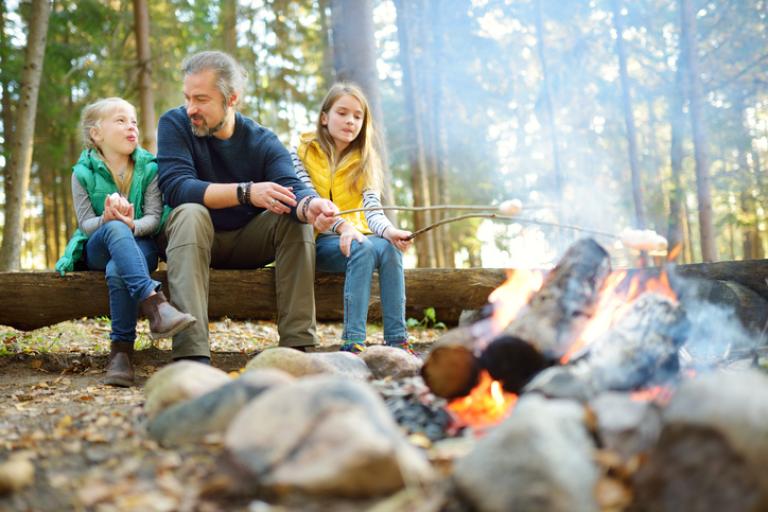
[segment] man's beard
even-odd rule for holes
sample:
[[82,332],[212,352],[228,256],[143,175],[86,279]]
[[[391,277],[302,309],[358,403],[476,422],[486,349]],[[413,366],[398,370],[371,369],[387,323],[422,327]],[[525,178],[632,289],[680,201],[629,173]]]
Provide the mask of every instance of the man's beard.
[[[224,126],[228,115],[229,107],[225,106],[225,111],[221,121],[212,127],[208,127],[206,120],[201,116],[198,118],[202,120],[202,124],[200,126],[196,126],[190,122],[191,129],[194,135],[198,137],[207,137],[212,136]],[[193,119],[190,117],[190,121]]]

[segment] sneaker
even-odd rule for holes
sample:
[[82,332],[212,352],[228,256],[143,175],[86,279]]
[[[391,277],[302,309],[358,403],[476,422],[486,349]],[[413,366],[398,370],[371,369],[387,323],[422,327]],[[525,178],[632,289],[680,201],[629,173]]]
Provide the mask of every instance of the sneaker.
[[414,350],[412,345],[410,341],[406,339],[406,340],[397,341],[393,342],[387,342],[386,345],[392,347],[401,349],[412,355],[416,356],[418,355]]
[[346,342],[341,346],[340,351],[345,352],[349,352],[353,354],[359,354],[365,350],[365,345],[361,342]]

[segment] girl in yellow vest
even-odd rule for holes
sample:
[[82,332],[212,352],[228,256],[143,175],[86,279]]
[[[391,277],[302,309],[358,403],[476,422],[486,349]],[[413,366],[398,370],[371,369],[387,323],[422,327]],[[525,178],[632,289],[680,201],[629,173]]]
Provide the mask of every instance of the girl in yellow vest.
[[[319,234],[316,241],[316,269],[322,272],[345,273],[343,344],[341,350],[358,353],[365,348],[368,307],[373,271],[378,270],[385,344],[412,352],[406,329],[405,314],[405,294],[402,252],[409,248],[411,231],[396,229],[381,210],[344,214],[332,227],[330,231]],[[302,135],[299,147],[292,155],[298,176],[322,197],[332,200],[340,210],[360,208],[381,207],[380,194],[382,180],[380,162],[374,147],[374,129],[368,102],[358,86],[341,82],[332,87],[323,101],[315,132]]]
[[136,334],[137,315],[140,309],[150,321],[151,338],[169,337],[195,323],[195,318],[174,308],[165,298],[159,288],[161,283],[150,278],[150,271],[157,267],[158,249],[153,237],[159,228],[163,211],[162,199],[157,183],[157,164],[154,156],[137,145],[139,134],[134,106],[120,98],[105,98],[89,105],[83,110],[81,124],[85,148],[73,169],[72,191],[78,228],[56,265],[56,270],[62,274],[77,269],[104,270],[108,287],[111,322],[111,347],[105,380],[107,385],[130,386],[135,381],[131,360]]

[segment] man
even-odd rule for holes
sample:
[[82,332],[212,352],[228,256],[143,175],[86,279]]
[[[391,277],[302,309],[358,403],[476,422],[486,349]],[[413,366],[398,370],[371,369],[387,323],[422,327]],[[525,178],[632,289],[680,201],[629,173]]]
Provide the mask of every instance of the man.
[[329,228],[338,209],[331,202],[317,197],[296,176],[289,153],[272,132],[237,112],[235,108],[244,91],[246,75],[241,66],[230,56],[222,52],[208,51],[190,56],[183,62],[185,106],[170,110],[161,117],[158,128],[159,185],[166,201],[174,208],[166,224],[168,279],[172,300],[180,310],[192,314],[197,320],[196,325],[173,337],[173,357],[210,363],[210,349],[208,341],[208,300],[209,268],[257,268],[274,261],[280,345],[303,349],[315,343],[314,273],[315,266],[314,226],[321,231]]

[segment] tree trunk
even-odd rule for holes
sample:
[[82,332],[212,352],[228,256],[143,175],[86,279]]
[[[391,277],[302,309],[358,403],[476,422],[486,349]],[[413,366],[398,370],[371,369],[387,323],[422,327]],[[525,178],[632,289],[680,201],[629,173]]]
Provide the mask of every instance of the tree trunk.
[[324,87],[328,88],[333,81],[334,71],[332,47],[330,43],[331,31],[330,22],[328,16],[330,7],[329,0],[318,0],[319,17],[321,29],[324,39],[321,73]]
[[696,25],[696,12],[692,0],[680,0],[681,30],[681,43],[686,65],[686,75],[688,86],[689,109],[694,147],[695,167],[697,183],[697,190],[702,258],[706,263],[718,260],[709,180],[709,166],[707,152],[707,139],[702,112],[703,108],[702,102],[703,95],[698,63],[698,57],[696,39],[697,32]]
[[29,183],[34,141],[34,131],[40,81],[43,67],[45,48],[51,5],[48,0],[33,0],[24,65],[22,76],[19,104],[16,111],[15,133],[7,169],[5,188],[6,199],[5,210],[5,221],[2,245],[0,249],[0,270],[17,270],[20,266],[20,259],[25,198]]
[[[443,70],[445,66],[445,60],[442,50],[444,48],[446,35],[441,16],[441,3],[437,0],[429,0],[429,15],[422,18],[423,34],[431,33],[431,40],[428,53],[430,62],[428,87],[430,100],[428,103],[430,111],[429,121],[431,136],[431,152],[434,164],[429,167],[432,171],[429,182],[431,187],[430,195],[435,204],[450,204],[447,187],[446,172],[446,154],[443,136],[442,112],[444,107],[442,103],[443,77]],[[435,234],[435,244],[439,267],[455,268],[453,249],[449,229],[438,230]],[[436,220],[446,217],[444,211]]]
[[[555,120],[552,87],[545,52],[545,38],[543,18],[541,4],[541,0],[535,0],[535,20],[537,47],[537,53],[542,75],[542,92],[545,115],[545,122],[552,146],[553,174],[554,179],[556,218],[559,224],[564,224],[563,211],[563,189],[564,185],[561,164],[560,147]],[[556,230],[557,244],[560,249],[564,249],[566,244],[562,230]]]
[[220,5],[220,23],[222,34],[222,50],[233,56],[236,56],[237,48],[237,30],[236,26],[237,16],[237,0],[223,0]]
[[[432,204],[426,174],[426,159],[424,154],[425,138],[423,120],[417,113],[417,105],[421,98],[415,85],[412,39],[412,32],[414,13],[413,3],[400,0],[395,0],[397,15],[397,27],[400,50],[399,57],[403,74],[403,85],[407,119],[403,125],[412,133],[410,154],[412,190],[414,205],[425,206]],[[426,237],[415,237],[414,242],[417,255],[417,266],[422,267],[434,267],[436,263],[432,232],[425,232]],[[418,230],[432,223],[430,212],[426,212],[414,212],[414,230]]]
[[7,39],[4,28],[5,27],[5,3],[3,0],[0,4],[0,28],[3,28],[0,32],[0,94],[2,94],[2,102],[1,106],[2,110],[3,136],[4,141],[2,154],[5,158],[6,163],[3,170],[3,174],[6,175],[8,168],[9,151],[12,146],[13,130],[13,118],[12,105],[9,88],[9,78],[7,72],[7,67],[9,50]]
[[635,213],[635,226],[639,229],[644,229],[646,225],[643,194],[643,188],[638,163],[636,133],[627,64],[626,55],[623,38],[623,22],[621,14],[620,0],[612,0],[614,27],[616,31],[616,52],[618,57],[621,88],[622,103],[625,121],[628,155],[631,177],[632,194]]
[[383,178],[382,200],[385,205],[393,203],[391,176],[388,170],[388,162],[379,83],[376,65],[377,61],[373,17],[373,0],[331,0],[334,63],[337,79],[344,81],[352,81],[360,86],[366,95],[372,112],[378,137],[375,143],[381,159]]
[[157,148],[154,103],[151,73],[151,51],[149,41],[149,17],[147,0],[133,0],[137,54],[138,81],[140,102],[140,111],[141,145],[152,153],[156,153]]
[[684,243],[682,220],[684,195],[682,180],[683,145],[684,131],[684,114],[683,105],[684,101],[683,80],[681,68],[682,64],[678,61],[678,66],[675,76],[675,80],[671,96],[669,112],[669,118],[671,133],[670,150],[671,184],[669,203],[669,209],[670,213],[667,234],[668,242],[670,250]]

